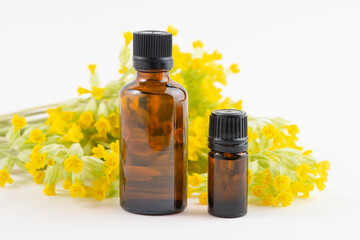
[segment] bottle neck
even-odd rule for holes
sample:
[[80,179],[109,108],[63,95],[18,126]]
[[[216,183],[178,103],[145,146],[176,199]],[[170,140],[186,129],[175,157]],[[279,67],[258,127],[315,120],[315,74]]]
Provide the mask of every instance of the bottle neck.
[[170,79],[169,74],[169,70],[165,69],[160,69],[162,70],[138,70],[137,73],[136,81],[143,82],[149,81],[153,81],[168,82]]

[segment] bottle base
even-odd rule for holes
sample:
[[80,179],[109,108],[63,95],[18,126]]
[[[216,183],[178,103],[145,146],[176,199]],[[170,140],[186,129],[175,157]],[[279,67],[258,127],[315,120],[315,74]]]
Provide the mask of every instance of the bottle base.
[[208,213],[213,216],[223,218],[236,218],[241,217],[247,214],[247,212],[244,212],[235,214],[231,213],[233,214],[227,214],[215,212],[211,211],[211,209],[208,209]]
[[[127,204],[120,202],[120,206],[126,211],[132,213],[142,215],[169,215],[179,213],[185,210],[186,206],[187,205],[182,202],[184,201],[175,201],[175,207],[171,208],[164,208],[164,205],[161,204],[162,200],[158,200],[156,201],[156,205],[152,205],[150,200],[145,201],[143,200],[131,200],[127,201],[132,203],[131,204],[127,203]],[[167,201],[169,200],[164,200]]]

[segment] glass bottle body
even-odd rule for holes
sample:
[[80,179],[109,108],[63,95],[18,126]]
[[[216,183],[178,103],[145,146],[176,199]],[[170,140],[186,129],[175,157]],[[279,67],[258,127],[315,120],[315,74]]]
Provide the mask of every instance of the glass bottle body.
[[208,179],[208,210],[210,214],[220,217],[239,217],[245,215],[247,212],[248,186],[248,152],[232,153],[227,153],[217,152],[213,150],[209,152]]
[[139,71],[136,79],[123,87],[120,92],[120,102],[119,109],[121,125],[120,140],[120,205],[126,210],[134,213],[154,215],[170,214],[183,211],[187,203],[186,195],[187,183],[187,93],[181,85],[171,80],[167,71],[156,70]]

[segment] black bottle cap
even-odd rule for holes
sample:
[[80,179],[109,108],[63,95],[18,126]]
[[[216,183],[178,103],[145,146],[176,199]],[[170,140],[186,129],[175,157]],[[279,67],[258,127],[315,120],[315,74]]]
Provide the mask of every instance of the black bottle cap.
[[209,135],[208,139],[209,143],[209,148],[215,151],[228,153],[245,152],[248,150],[248,136],[247,117],[246,112],[240,110],[232,109],[223,109],[212,111],[210,116],[209,131]]
[[168,32],[162,31],[148,30],[146,31],[138,31],[133,33],[133,65],[136,70],[140,69],[147,70],[153,70],[164,69],[169,70],[173,67],[172,48],[172,34]]

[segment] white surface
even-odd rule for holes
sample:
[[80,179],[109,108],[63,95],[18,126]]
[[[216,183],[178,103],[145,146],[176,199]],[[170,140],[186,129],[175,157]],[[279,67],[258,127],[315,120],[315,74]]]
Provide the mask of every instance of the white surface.
[[62,101],[75,96],[78,85],[86,86],[88,82],[88,63],[97,63],[100,77],[104,83],[117,77],[119,49],[123,46],[122,32],[144,29],[165,29],[169,23],[179,28],[179,34],[174,40],[183,48],[189,50],[193,40],[201,39],[209,51],[219,49],[226,63],[238,62],[242,70],[240,74],[232,76],[225,94],[244,101],[244,110],[255,116],[281,116],[298,124],[301,130],[300,143],[307,149],[313,149],[315,158],[329,160],[332,165],[326,190],[322,192],[314,192],[309,200],[296,200],[289,208],[269,208],[250,204],[248,215],[243,218],[229,220],[210,217],[206,211],[206,207],[197,205],[194,199],[184,213],[171,216],[151,217],[128,214],[121,210],[117,198],[100,202],[85,200],[75,200],[65,196],[51,198],[41,195],[42,187],[24,180],[29,176],[19,173],[14,175],[16,183],[0,191],[0,239],[16,239],[23,237],[32,239],[72,237],[91,238],[123,238],[129,235],[156,238],[188,238],[277,239],[332,238],[356,239],[360,233],[358,226],[360,192],[358,186],[360,129],[359,124],[360,36],[359,32],[360,14],[360,1],[354,1],[202,1],[124,1],[13,1],[1,0],[0,5],[0,69],[1,76],[0,114],[37,105]]

